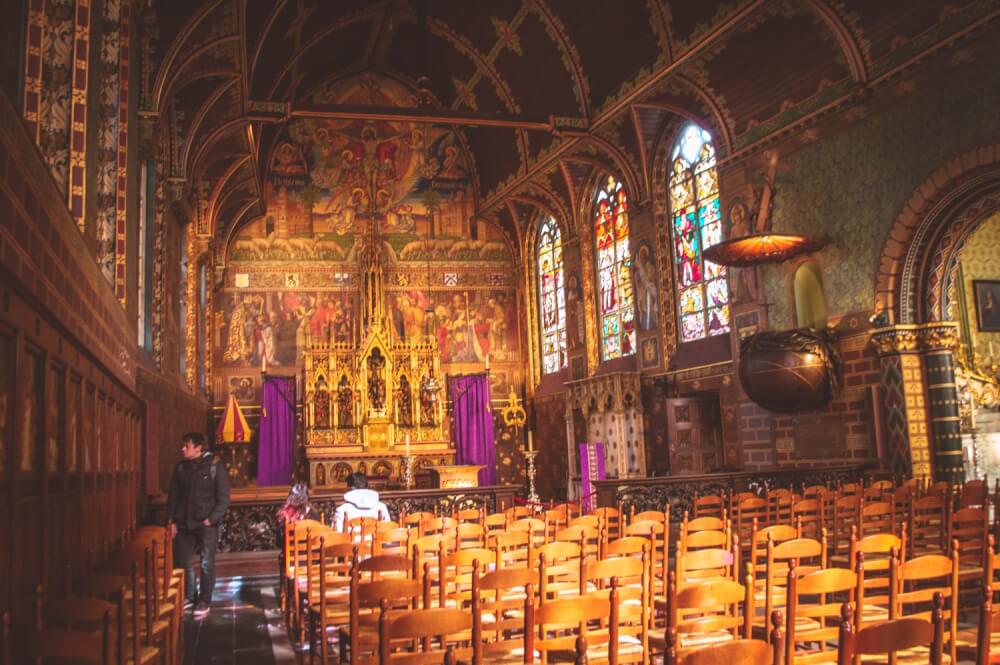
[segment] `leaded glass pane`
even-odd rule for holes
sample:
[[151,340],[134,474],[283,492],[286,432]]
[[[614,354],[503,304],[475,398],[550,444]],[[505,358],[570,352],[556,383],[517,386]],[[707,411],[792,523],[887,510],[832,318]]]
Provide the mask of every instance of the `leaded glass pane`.
[[702,312],[681,316],[681,331],[682,341],[692,341],[705,337],[705,325]]
[[549,373],[566,367],[565,312],[565,298],[563,286],[563,268],[561,238],[561,233],[554,219],[549,218],[543,224],[539,232],[538,246],[539,296],[539,310],[542,338],[542,364],[544,373]]
[[678,309],[681,341],[692,341],[710,335],[722,334],[730,331],[728,306],[729,298],[725,267],[705,261],[701,251],[722,241],[722,227],[715,151],[708,132],[692,124],[682,131],[672,154],[673,168],[669,184],[673,225],[675,262],[677,271]]
[[631,253],[629,239],[628,198],[622,184],[612,177],[608,177],[605,185],[600,188],[595,198],[596,208],[594,221],[595,233],[599,310],[602,316],[602,358],[609,359],[634,352],[634,331],[630,340],[628,328],[622,325],[622,321],[631,321],[634,315],[630,263]]

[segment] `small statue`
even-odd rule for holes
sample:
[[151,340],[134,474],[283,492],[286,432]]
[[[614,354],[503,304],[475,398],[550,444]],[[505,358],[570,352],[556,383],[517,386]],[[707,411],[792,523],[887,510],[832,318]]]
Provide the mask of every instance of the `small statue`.
[[353,392],[350,386],[346,375],[342,375],[337,390],[337,407],[338,423],[341,428],[349,428],[353,427]]
[[413,421],[412,398],[410,384],[405,375],[401,377],[398,392],[399,424],[408,427],[413,425]]
[[322,376],[317,379],[313,397],[313,409],[314,427],[321,429],[325,429],[330,427],[330,396],[324,379]]
[[429,375],[425,375],[421,380],[420,393],[420,421],[422,426],[432,426],[436,425],[435,408],[438,401],[438,392],[439,386],[434,377],[433,370],[431,370]]
[[385,391],[385,380],[383,376],[383,372],[385,365],[385,360],[376,348],[368,362],[369,375],[368,396],[371,409],[377,411],[384,411],[386,394]]

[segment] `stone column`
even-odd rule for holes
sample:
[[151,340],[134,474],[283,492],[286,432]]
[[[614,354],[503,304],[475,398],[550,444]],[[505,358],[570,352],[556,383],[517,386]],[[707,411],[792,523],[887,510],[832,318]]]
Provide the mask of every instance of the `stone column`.
[[919,339],[923,354],[926,378],[935,481],[946,481],[958,483],[964,482],[964,471],[959,404],[956,385],[954,356],[952,351],[957,345],[958,335],[957,324],[950,322],[931,324],[922,329]]
[[896,325],[873,330],[870,336],[879,356],[883,391],[883,411],[890,469],[895,474],[946,480],[960,481],[962,477],[961,439],[959,433],[958,406],[951,349],[957,339],[957,325],[951,321],[914,325]]

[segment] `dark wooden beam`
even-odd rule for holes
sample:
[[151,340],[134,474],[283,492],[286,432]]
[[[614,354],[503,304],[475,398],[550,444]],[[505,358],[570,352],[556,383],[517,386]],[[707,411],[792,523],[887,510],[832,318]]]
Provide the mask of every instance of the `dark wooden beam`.
[[587,134],[588,122],[582,119],[553,116],[547,118],[508,114],[500,114],[429,108],[409,108],[353,105],[280,102],[258,102],[250,101],[248,116],[250,120],[265,122],[283,122],[293,118],[317,118],[343,120],[357,120],[405,122],[467,126],[495,127],[549,132],[558,135]]

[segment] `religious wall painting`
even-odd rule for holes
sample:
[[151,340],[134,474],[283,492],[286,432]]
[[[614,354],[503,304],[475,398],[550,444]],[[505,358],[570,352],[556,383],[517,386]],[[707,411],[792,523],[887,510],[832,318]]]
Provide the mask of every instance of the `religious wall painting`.
[[976,307],[977,325],[979,332],[1000,332],[1000,281],[990,280],[973,280],[973,287]]
[[243,403],[254,403],[257,399],[257,394],[256,377],[252,376],[230,376],[228,379],[228,389],[229,393],[236,397],[237,401]]
[[48,394],[46,404],[46,471],[51,474],[57,473],[60,469],[60,442],[64,440],[62,416],[64,410],[65,390],[65,369],[54,365],[50,367],[47,389]]
[[574,271],[569,273],[566,284],[566,309],[567,331],[567,344],[570,351],[584,348],[585,340],[585,321],[581,285],[578,273]]
[[639,330],[644,332],[657,329],[659,318],[659,297],[657,269],[655,263],[655,254],[650,242],[644,240],[638,244],[633,265],[635,290],[636,314]]
[[41,356],[31,351],[26,351],[24,359],[24,376],[20,418],[20,434],[18,443],[19,469],[22,474],[34,475],[40,471],[40,461],[42,445],[42,426],[44,415],[42,409],[44,404],[43,381],[44,365]]
[[347,343],[354,341],[356,328],[356,295],[340,291],[238,291],[226,293],[222,318],[225,322],[222,365],[232,367],[259,367],[266,360],[268,366],[296,366],[299,362],[308,338]]
[[656,336],[644,339],[640,343],[640,349],[641,369],[648,369],[658,367],[660,363],[659,356],[659,340]]
[[390,291],[388,297],[391,305],[390,322],[394,338],[403,341],[423,341],[427,335],[438,344],[442,363],[485,363],[487,354],[492,362],[519,360],[519,345],[520,333],[515,294],[513,290],[474,290],[412,291]]

